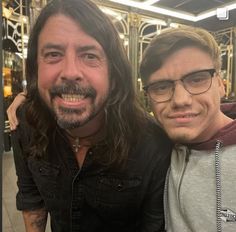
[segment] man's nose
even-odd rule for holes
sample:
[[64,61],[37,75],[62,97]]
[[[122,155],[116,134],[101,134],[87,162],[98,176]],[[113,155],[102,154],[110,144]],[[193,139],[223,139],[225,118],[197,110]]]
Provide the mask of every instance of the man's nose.
[[77,56],[73,55],[67,55],[64,60],[62,70],[62,78],[65,79],[81,80],[83,77],[82,73],[82,69],[81,65]]
[[192,95],[185,89],[182,81],[177,81],[176,83],[175,81],[175,86],[173,91],[172,101],[174,105],[179,106],[183,105],[187,105],[191,104],[192,100]]

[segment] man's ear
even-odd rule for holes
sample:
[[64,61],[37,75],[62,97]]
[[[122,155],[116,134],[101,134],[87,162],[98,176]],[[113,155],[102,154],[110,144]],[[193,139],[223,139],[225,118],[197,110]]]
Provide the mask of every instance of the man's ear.
[[224,84],[220,74],[217,74],[218,88],[219,86],[220,96],[223,97],[224,97],[226,93]]

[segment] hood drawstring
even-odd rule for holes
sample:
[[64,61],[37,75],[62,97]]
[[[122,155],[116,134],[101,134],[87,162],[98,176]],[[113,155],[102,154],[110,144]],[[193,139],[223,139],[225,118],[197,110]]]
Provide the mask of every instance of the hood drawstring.
[[221,213],[222,206],[221,197],[221,171],[220,158],[219,153],[221,145],[222,147],[222,142],[218,140],[216,141],[215,154],[215,166],[216,184],[216,220],[217,232],[222,232]]

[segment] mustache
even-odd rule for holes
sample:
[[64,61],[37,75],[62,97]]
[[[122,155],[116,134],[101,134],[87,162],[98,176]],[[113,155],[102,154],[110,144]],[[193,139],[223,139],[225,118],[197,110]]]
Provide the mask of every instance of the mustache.
[[68,82],[60,85],[54,86],[48,91],[53,99],[55,96],[60,96],[63,94],[70,94],[81,95],[85,97],[95,98],[97,94],[96,90],[93,87],[89,86],[82,86],[77,83],[74,83]]

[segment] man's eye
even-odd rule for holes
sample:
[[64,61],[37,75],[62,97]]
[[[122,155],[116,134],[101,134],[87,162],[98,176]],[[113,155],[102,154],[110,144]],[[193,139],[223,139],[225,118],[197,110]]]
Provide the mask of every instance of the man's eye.
[[82,57],[83,60],[86,61],[95,62],[93,61],[98,61],[99,59],[97,55],[90,53],[86,53],[88,54],[83,54]]
[[190,84],[199,84],[203,83],[209,79],[210,78],[206,75],[195,75],[197,76],[192,76],[186,79],[186,82]]
[[162,92],[170,89],[171,87],[171,83],[167,82],[162,82],[164,83],[158,83],[154,85],[153,85],[151,89],[152,89],[152,91],[158,92]]
[[94,54],[87,53],[89,54],[85,54],[82,56],[84,60],[95,60],[99,58]]
[[62,56],[62,54],[58,52],[48,52],[44,54],[44,60],[49,63],[51,63],[56,62],[60,60]]
[[197,83],[205,80],[205,77],[198,76],[200,77],[196,77],[192,79],[192,82],[196,82]]
[[94,67],[99,65],[101,61],[100,57],[95,54],[91,53],[85,53],[87,54],[83,54],[81,57],[84,63],[89,66],[93,66]]
[[58,52],[49,52],[45,54],[45,57],[56,57],[60,56],[60,53]]

